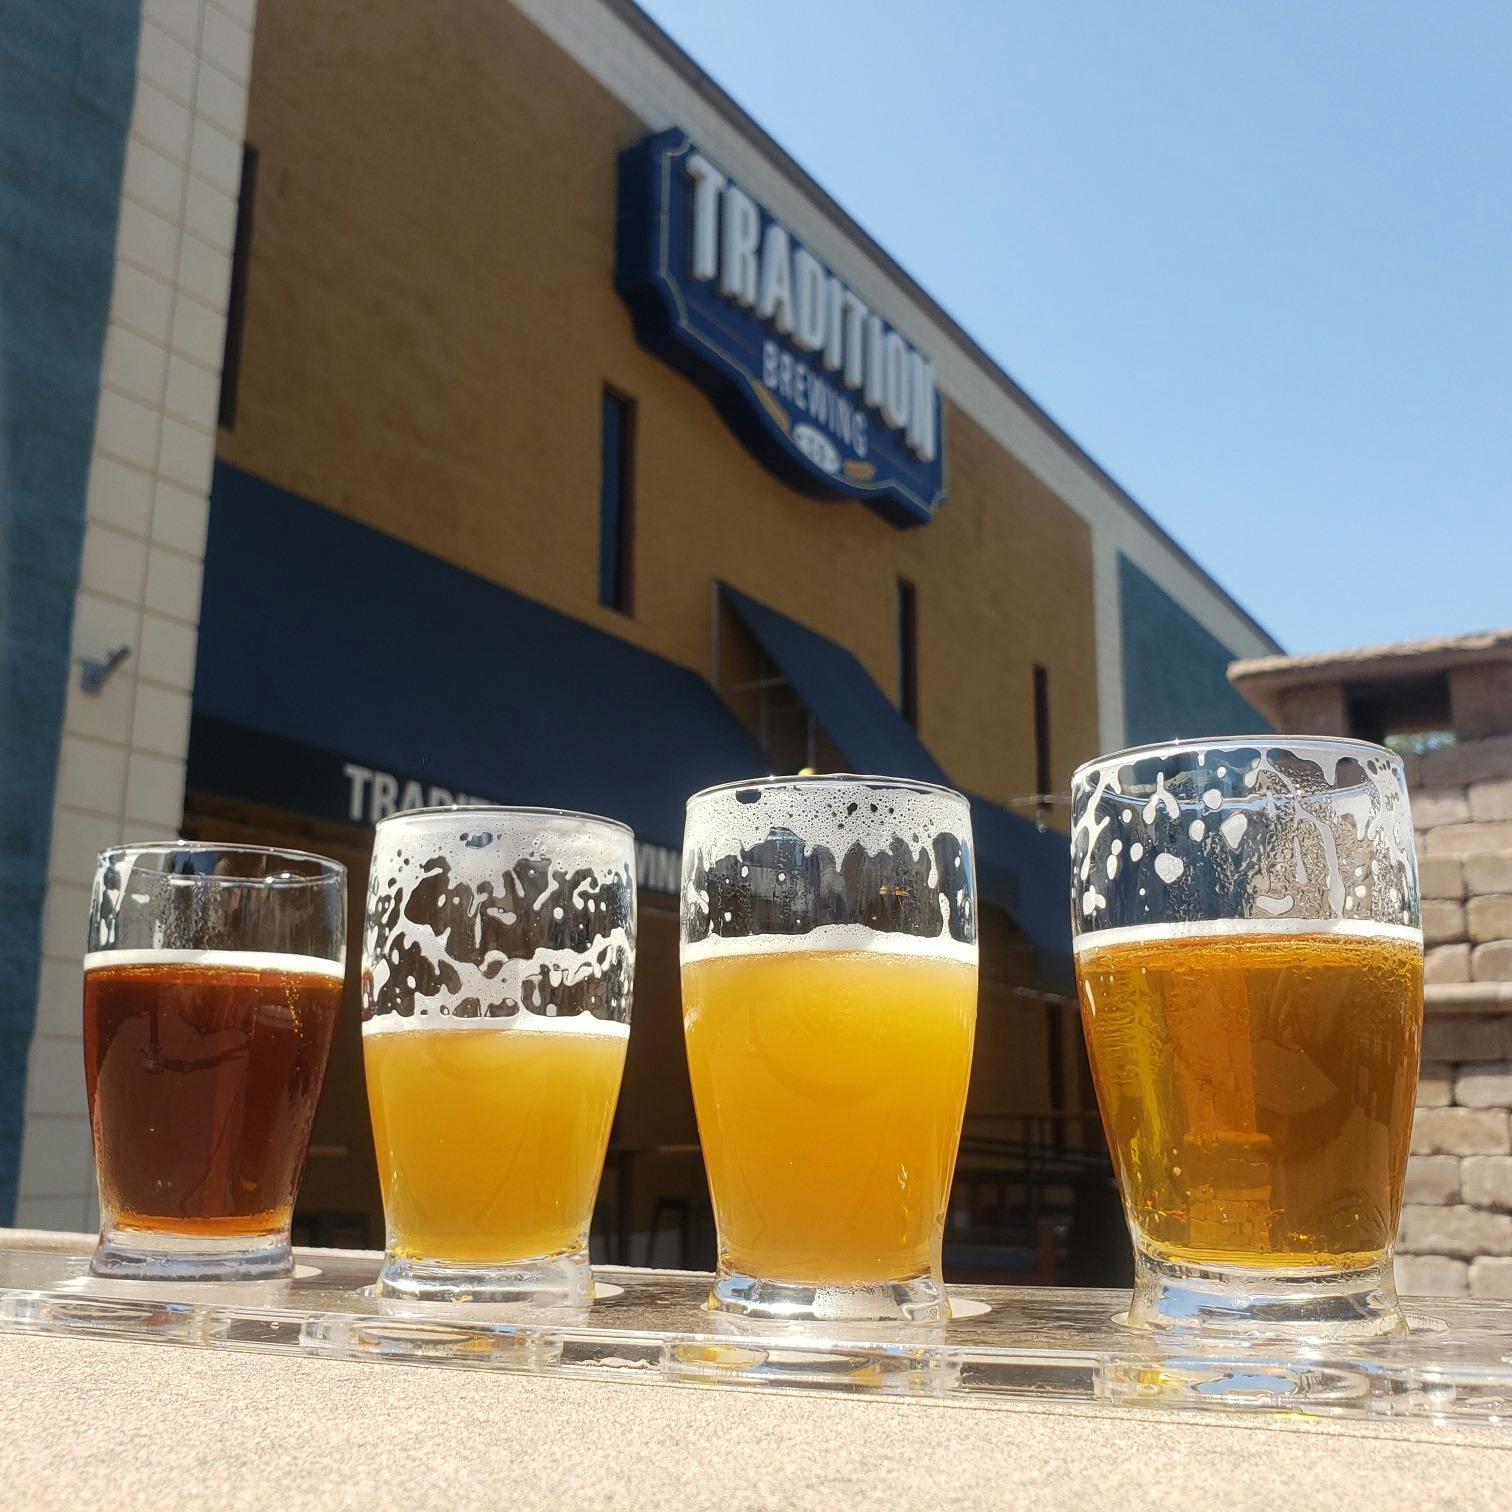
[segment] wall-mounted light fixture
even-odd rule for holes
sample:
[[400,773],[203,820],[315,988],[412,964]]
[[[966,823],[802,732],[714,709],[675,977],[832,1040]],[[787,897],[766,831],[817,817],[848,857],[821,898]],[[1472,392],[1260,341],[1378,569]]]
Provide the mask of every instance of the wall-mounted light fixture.
[[115,671],[131,655],[131,647],[123,645],[110,652],[102,659],[84,659],[81,666],[80,685],[82,691],[89,694],[98,694]]

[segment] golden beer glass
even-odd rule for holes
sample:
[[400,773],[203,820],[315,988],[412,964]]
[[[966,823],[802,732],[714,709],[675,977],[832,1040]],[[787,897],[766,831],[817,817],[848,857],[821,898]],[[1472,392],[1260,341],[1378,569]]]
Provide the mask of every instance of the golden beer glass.
[[1364,1337],[1404,1329],[1391,1264],[1415,1101],[1422,1017],[1422,932],[1413,834],[1402,764],[1390,750],[1355,740],[1259,735],[1144,747],[1093,760],[1073,775],[1072,914],[1082,1019],[1101,1111],[1135,1247],[1136,1281],[1128,1322],[1136,1326],[1251,1336]]
[[408,1299],[582,1305],[591,1299],[588,1236],[628,1044],[635,950],[636,900],[632,833],[616,821],[558,810],[454,807],[401,813],[378,823],[369,884],[362,983],[364,1060],[388,1236],[378,1293]]
[[940,1268],[942,1236],[970,1072],[977,989],[975,882],[969,806],[961,794],[924,784],[879,777],[773,778],[709,789],[689,801],[683,863],[681,954],[685,1035],[698,1124],[718,1229],[718,1271],[709,1305],[721,1313],[768,1319],[937,1320],[950,1316]]

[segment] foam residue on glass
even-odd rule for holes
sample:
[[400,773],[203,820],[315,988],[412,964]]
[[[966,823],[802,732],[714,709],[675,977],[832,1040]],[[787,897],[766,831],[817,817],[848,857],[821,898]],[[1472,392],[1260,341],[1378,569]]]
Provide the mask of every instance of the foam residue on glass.
[[806,948],[849,951],[886,949],[947,954],[975,960],[974,867],[968,804],[963,796],[940,789],[855,777],[771,781],[709,790],[690,801],[684,849],[681,897],[683,961],[756,949]]
[[404,815],[378,826],[367,897],[362,988],[363,1033],[487,1026],[614,1034],[628,1034],[635,948],[635,886],[632,835],[620,826],[575,816],[480,810]]
[[1421,924],[1410,814],[1402,765],[1390,751],[1361,743],[1279,737],[1274,743],[1244,740],[1143,749],[1102,758],[1080,769],[1073,778],[1071,914],[1076,935],[1155,927],[1169,934],[1222,922],[1251,931],[1301,932],[1330,927],[1420,935]]
[[[155,962],[231,969],[243,955],[315,960],[309,971],[340,974],[345,960],[345,867],[327,858],[260,848],[190,842],[168,842],[115,848],[102,853],[94,880],[85,952],[93,967],[124,964],[127,952]],[[308,956],[304,948],[312,939],[330,944],[330,958]]]

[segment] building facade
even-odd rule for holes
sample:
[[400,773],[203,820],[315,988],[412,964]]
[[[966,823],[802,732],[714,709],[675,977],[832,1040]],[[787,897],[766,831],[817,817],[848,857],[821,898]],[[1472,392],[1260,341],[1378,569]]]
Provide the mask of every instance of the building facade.
[[[108,58],[92,5],[78,0],[46,28],[0,42],[40,103],[23,147],[56,176],[49,121],[88,135],[93,178],[69,192],[72,305],[42,272],[30,318],[54,323],[16,359],[9,396],[67,390],[54,442],[10,451],[8,600],[40,607],[5,618],[7,792],[25,797],[7,839],[8,927],[21,971],[0,1002],[13,1070],[0,1088],[0,1219],[79,1228],[95,1215],[79,1046],[80,955],[95,851],[119,841],[174,833],[323,850],[351,867],[355,956],[371,823],[396,808],[471,797],[608,811],[637,828],[643,917],[636,1021],[615,1150],[678,1222],[701,1187],[681,1049],[674,933],[682,799],[696,786],[766,770],[881,770],[949,782],[973,795],[984,909],[984,997],[968,1127],[1005,1140],[1035,1117],[1075,1145],[1092,1108],[1068,985],[1062,792],[1077,761],[1135,740],[1256,725],[1224,676],[1229,660],[1275,652],[1275,643],[752,121],[627,0],[321,0],[153,0],[114,7]],[[355,1014],[336,1050],[304,1195],[318,1237],[378,1237]],[[40,211],[9,254],[34,267],[66,214]],[[43,492],[51,512],[45,548],[26,522]],[[81,99],[84,55],[113,82]]]

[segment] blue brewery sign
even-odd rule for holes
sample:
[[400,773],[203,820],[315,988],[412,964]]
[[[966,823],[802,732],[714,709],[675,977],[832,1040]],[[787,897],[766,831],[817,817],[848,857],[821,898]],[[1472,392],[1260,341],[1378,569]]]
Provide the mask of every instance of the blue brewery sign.
[[898,526],[928,523],[944,498],[941,411],[932,364],[680,131],[671,128],[621,154],[616,286],[633,311],[638,340],[708,390],[728,422],[749,447],[790,484],[818,497],[860,499]]

